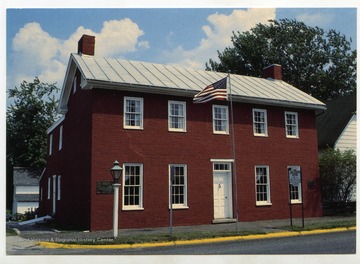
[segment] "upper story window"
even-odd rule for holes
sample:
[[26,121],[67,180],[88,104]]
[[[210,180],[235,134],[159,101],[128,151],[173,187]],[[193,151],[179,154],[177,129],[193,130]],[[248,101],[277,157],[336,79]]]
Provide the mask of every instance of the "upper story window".
[[173,131],[186,132],[186,102],[173,101],[169,101],[168,104],[168,127],[169,131]]
[[129,163],[124,165],[123,188],[123,210],[136,210],[143,209],[143,202],[142,198],[143,194],[143,164],[137,164]]
[[52,148],[53,138],[53,134],[50,134],[49,141],[49,156],[53,155],[52,154]]
[[131,129],[143,129],[143,98],[131,97],[124,97],[124,128]]
[[253,109],[253,131],[255,136],[268,136],[267,121],[267,111],[263,109]]
[[299,137],[298,126],[298,114],[295,112],[285,112],[285,121],[286,137],[289,138],[297,138]]
[[270,186],[269,167],[267,166],[255,166],[255,175],[256,195],[256,205],[271,205],[270,194]]
[[228,112],[228,108],[227,106],[217,105],[213,105],[213,132],[216,134],[228,134],[229,132]]
[[170,203],[172,202],[172,207],[175,208],[187,208],[187,167],[186,165],[178,164],[173,164],[169,166],[170,172],[170,186],[171,190]]

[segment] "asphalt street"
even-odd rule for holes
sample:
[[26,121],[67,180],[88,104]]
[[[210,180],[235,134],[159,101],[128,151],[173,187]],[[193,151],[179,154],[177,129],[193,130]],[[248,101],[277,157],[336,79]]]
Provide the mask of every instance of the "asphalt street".
[[[128,249],[87,249],[85,248],[75,249],[55,248],[57,249],[44,248],[35,244],[25,240],[23,246],[18,248],[14,247],[7,252],[10,255],[138,255],[230,255],[295,255],[304,254],[308,255],[321,254],[356,254],[356,231],[345,231],[347,232],[326,233],[322,234],[287,237],[282,237],[265,239],[210,243],[193,245],[172,246]],[[20,238],[13,235],[12,239]]]

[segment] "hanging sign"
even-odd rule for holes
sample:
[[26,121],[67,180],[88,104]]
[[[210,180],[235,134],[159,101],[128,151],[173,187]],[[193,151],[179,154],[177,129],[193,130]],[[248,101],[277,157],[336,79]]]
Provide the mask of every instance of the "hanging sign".
[[299,186],[301,183],[301,171],[300,166],[292,166],[288,168],[289,183],[294,186]]

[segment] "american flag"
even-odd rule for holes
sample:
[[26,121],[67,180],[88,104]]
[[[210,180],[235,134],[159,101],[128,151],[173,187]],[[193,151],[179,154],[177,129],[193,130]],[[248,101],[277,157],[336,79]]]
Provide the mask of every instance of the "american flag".
[[226,89],[227,83],[227,77],[224,78],[214,83],[209,85],[206,87],[200,92],[194,96],[193,101],[195,103],[203,103],[208,102],[212,100],[227,100],[227,87]]

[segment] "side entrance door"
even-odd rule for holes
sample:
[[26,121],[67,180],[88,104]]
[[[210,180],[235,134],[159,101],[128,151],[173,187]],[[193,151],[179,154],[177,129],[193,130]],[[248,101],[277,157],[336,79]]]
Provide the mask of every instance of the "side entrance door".
[[214,219],[224,219],[233,217],[232,212],[232,196],[231,167],[231,163],[213,163],[213,188],[214,210]]

